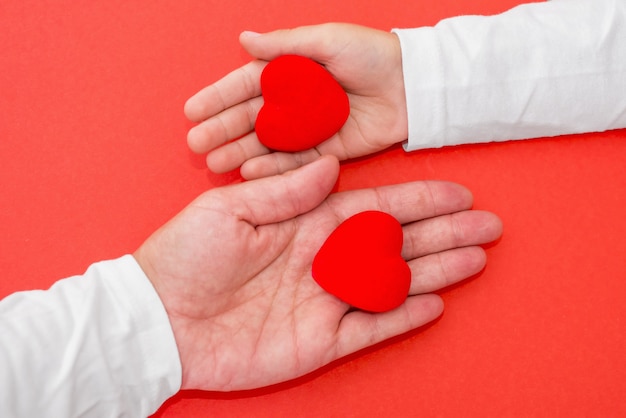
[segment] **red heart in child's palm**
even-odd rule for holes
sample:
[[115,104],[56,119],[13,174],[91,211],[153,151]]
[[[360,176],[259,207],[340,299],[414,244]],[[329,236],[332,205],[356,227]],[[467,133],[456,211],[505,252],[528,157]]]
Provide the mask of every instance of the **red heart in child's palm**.
[[402,304],[408,295],[411,281],[411,270],[401,255],[403,240],[402,227],[396,219],[387,213],[375,211],[366,211],[353,216],[342,223],[327,239],[315,257],[312,266],[312,275],[316,282],[325,290],[352,306],[366,311],[381,312],[393,309]]
[[332,137],[344,124],[350,113],[349,100],[344,90],[325,68],[316,62],[304,57],[293,55],[286,55],[277,58],[266,65],[261,75],[261,88],[264,99],[264,104],[257,117],[255,128],[258,139],[264,145],[273,150],[291,152],[309,149]]

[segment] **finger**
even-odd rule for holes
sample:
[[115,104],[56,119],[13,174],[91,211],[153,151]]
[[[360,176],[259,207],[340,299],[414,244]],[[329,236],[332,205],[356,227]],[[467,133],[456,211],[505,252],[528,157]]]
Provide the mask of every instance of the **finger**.
[[351,312],[344,316],[338,329],[337,340],[337,359],[395,336],[400,335],[429,323],[441,315],[443,308],[443,303],[440,297],[433,294],[410,296],[403,305],[391,311],[376,314],[359,311]]
[[494,241],[502,235],[502,222],[495,214],[484,211],[472,210],[458,212],[433,218],[403,226],[404,240],[402,254],[404,258],[408,260],[435,253],[455,248],[485,244]]
[[248,53],[255,57],[268,61],[282,55],[291,54],[302,55],[323,63],[331,59],[341,48],[337,41],[337,25],[329,24],[304,26],[291,29],[284,29],[270,32],[263,34],[247,31],[242,32],[239,39],[241,44]]
[[402,224],[409,223],[437,216],[470,209],[473,203],[473,197],[470,191],[464,187],[454,183],[442,181],[419,181],[395,185],[337,193],[329,197],[327,207],[334,212],[336,218],[343,220],[357,213],[367,210],[378,210],[388,213],[393,216]]
[[192,128],[188,133],[187,138],[188,145],[193,152],[200,153],[207,152],[220,146],[253,130],[254,128],[256,117],[263,104],[263,100],[260,96],[233,106],[206,120]]
[[324,156],[312,163],[281,175],[260,179],[212,190],[208,193],[212,196],[211,200],[214,209],[227,212],[255,226],[273,223],[287,220],[309,211],[317,206],[328,196],[334,185],[339,173],[339,163],[337,159],[331,156]]
[[292,170],[309,163],[320,157],[320,153],[315,149],[310,149],[305,151],[293,153],[288,153],[276,152],[250,159],[242,163],[241,170],[241,176],[248,180],[260,178],[283,173],[289,170]]
[[[252,132],[239,139],[214,150],[207,155],[207,165],[209,169],[215,173],[224,173],[239,167],[246,161],[270,152],[271,151],[260,143],[255,133]],[[243,177],[250,181],[252,178]],[[269,175],[278,174],[279,173],[273,173]],[[268,176],[259,176],[263,178]]]
[[485,252],[480,246],[457,248],[439,253],[433,254],[410,261],[408,263],[412,273],[412,279],[409,294],[413,295],[434,292],[464,280],[482,271],[486,263],[486,256]]
[[[341,132],[349,124],[353,122],[350,118],[339,132],[315,147],[304,151],[289,153],[276,152],[246,161],[242,166],[241,175],[248,180],[282,173],[286,171],[295,169],[305,164],[312,162],[320,156],[328,154],[333,155],[341,161],[353,157],[349,152],[342,138]],[[362,153],[365,154],[378,151],[378,149],[372,149]]]
[[260,83],[260,75],[266,63],[261,61],[253,61],[233,71],[218,81],[206,87],[187,100],[184,107],[184,114],[191,120],[197,122],[204,120],[217,114],[230,107],[260,95],[261,94]]

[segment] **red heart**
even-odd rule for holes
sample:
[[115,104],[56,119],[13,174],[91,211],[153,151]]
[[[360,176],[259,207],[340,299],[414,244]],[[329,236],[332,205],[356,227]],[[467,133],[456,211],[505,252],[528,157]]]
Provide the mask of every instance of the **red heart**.
[[270,149],[289,152],[306,150],[314,147],[334,135],[343,125],[349,116],[350,108],[348,97],[344,90],[325,68],[316,62],[304,57],[293,55],[283,55],[270,62],[263,70],[260,80],[264,103],[257,116],[255,128],[259,141]]
[[388,311],[401,305],[407,297],[411,280],[411,272],[409,266],[401,256],[403,241],[402,227],[396,219],[387,213],[376,211],[366,211],[353,216],[344,221],[327,239],[313,260],[312,271],[313,278],[323,289],[349,304],[360,309],[373,312]]

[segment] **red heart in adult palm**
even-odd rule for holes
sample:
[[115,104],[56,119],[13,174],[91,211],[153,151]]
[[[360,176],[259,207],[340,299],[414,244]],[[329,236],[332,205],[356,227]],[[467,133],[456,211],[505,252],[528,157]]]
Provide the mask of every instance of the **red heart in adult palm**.
[[332,232],[316,255],[312,265],[312,276],[323,289],[349,304],[365,311],[380,312],[391,310],[402,304],[408,295],[411,279],[411,270],[401,255],[403,240],[402,227],[396,219],[387,213],[376,211],[366,211],[350,217]]
[[334,135],[344,124],[350,113],[349,100],[344,90],[325,68],[316,62],[304,57],[293,55],[283,55],[267,64],[262,73],[260,81],[264,104],[257,116],[255,128],[259,142],[273,150],[290,152],[306,150],[316,146]]

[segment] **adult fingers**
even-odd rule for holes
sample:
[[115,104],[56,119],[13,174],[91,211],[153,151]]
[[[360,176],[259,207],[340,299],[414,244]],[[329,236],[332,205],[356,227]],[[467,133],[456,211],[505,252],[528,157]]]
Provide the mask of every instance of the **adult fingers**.
[[395,336],[402,334],[422,326],[436,319],[443,312],[443,303],[439,295],[428,294],[409,297],[404,304],[394,310],[382,313],[371,313],[360,311],[351,312],[343,317],[337,332],[336,358],[342,357]]
[[402,254],[405,259],[409,260],[455,248],[480,245],[494,241],[502,235],[502,221],[494,214],[486,211],[470,210],[435,217],[403,226],[404,240]]
[[480,247],[476,246],[469,247],[457,248],[419,258],[408,262],[410,268],[412,273],[412,279],[409,294],[413,295],[434,292],[464,280],[482,271],[486,264],[487,258],[484,250]]
[[429,218],[470,209],[473,203],[473,196],[468,189],[458,184],[444,181],[418,181],[339,193],[334,194],[327,199],[327,207],[334,212],[336,219],[343,220],[357,213],[368,210],[378,210],[388,213],[393,216],[402,224],[406,224]]

